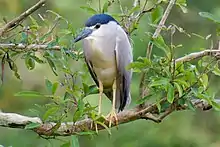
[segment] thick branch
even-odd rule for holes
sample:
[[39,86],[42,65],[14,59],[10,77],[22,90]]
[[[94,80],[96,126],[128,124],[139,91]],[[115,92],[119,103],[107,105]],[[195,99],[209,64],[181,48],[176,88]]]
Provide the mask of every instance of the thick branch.
[[[12,113],[6,113],[0,112],[0,126],[4,127],[15,128],[20,128],[24,129],[26,125],[27,125],[32,122],[35,123],[39,123],[40,125],[41,126],[32,130],[34,131],[40,135],[53,136],[68,136],[73,134],[77,134],[88,131],[95,131],[95,127],[94,122],[90,119],[85,119],[74,123],[72,122],[62,123],[58,125],[58,124],[52,122],[46,123],[42,123],[42,122],[39,118],[35,117],[29,117],[16,114]],[[127,123],[140,119],[144,119],[153,121],[157,123],[161,122],[164,118],[170,114],[174,109],[163,112],[165,113],[159,117],[154,116],[153,114],[157,113],[157,108],[155,104],[151,105],[151,106],[139,109],[139,108],[128,110],[122,112],[117,115],[118,120],[118,124],[122,124]],[[195,101],[193,102],[196,108],[204,110],[208,110],[212,107],[207,103],[203,101],[199,100],[200,101]],[[106,129],[102,125],[98,125],[98,130]],[[188,106],[184,106],[180,109],[176,108],[176,109],[181,110],[185,110]],[[107,120],[103,123],[107,126],[109,125],[109,121]],[[58,126],[58,129],[53,129]],[[111,126],[113,127],[116,125],[114,124]]]
[[24,12],[19,16],[16,18],[15,18],[6,24],[1,28],[0,29],[0,37],[3,36],[4,33],[8,31],[8,30],[16,27],[27,17],[41,7],[45,4],[46,0],[40,0],[39,2]]
[[217,56],[218,54],[219,52],[220,54],[220,50],[213,49],[215,50],[206,50],[198,52],[190,53],[190,54],[179,58],[174,61],[179,62],[186,62],[200,58],[206,56],[210,55],[211,56]]
[[60,46],[56,46],[48,47],[49,46],[45,44],[39,45],[41,44],[32,44],[28,45],[20,44],[16,44],[10,43],[12,44],[0,44],[0,49],[4,49],[17,50],[48,50],[46,49],[53,50],[60,50],[61,48]]

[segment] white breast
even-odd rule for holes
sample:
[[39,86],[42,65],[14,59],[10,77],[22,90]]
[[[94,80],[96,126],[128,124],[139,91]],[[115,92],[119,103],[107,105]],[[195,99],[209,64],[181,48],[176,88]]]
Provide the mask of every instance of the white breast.
[[103,84],[103,86],[108,87],[112,86],[114,80],[116,76],[116,68],[117,70],[116,64],[114,50],[113,45],[111,49],[110,47],[112,46],[102,45],[106,43],[105,42],[97,40],[89,39],[91,40],[86,40],[89,46],[91,47],[89,51],[88,50],[89,54],[88,59],[92,62],[93,66],[93,68],[98,78]]

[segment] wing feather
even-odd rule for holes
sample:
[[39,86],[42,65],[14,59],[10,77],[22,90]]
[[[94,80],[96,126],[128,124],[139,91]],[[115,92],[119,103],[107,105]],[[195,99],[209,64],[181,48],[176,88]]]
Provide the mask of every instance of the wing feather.
[[125,107],[126,105],[130,103],[131,99],[130,94],[130,85],[131,81],[132,73],[130,70],[126,70],[126,67],[133,61],[132,48],[131,44],[127,35],[123,29],[119,26],[118,25],[116,41],[115,53],[117,65],[117,68],[118,72],[116,80],[117,84],[116,97],[116,106],[119,111],[122,111]]

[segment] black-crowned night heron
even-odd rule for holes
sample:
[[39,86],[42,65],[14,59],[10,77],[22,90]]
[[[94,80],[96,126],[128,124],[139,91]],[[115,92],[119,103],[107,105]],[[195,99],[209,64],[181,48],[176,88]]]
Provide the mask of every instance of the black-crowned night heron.
[[116,108],[120,113],[130,102],[130,86],[132,74],[131,70],[126,70],[127,65],[131,63],[133,59],[132,51],[132,47],[129,39],[127,34],[115,19],[109,15],[105,14],[97,14],[89,18],[86,22],[84,30],[75,38],[74,42],[78,42],[79,40],[83,40],[83,47],[85,59],[90,73],[95,82],[99,88],[99,98],[98,113],[101,114],[101,109],[102,93],[104,92],[108,98],[112,101],[112,110],[108,116],[110,120],[110,126],[113,116],[117,124]]

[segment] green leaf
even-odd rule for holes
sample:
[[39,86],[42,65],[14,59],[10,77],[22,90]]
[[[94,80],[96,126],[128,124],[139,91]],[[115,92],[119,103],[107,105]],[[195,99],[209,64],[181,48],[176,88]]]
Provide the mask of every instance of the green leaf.
[[70,93],[66,92],[65,92],[64,96],[64,100],[69,99],[72,97]]
[[156,103],[157,108],[160,113],[161,111],[161,105],[159,100],[157,100]]
[[201,82],[205,90],[207,88],[209,83],[208,79],[208,75],[207,74],[203,74],[200,79]]
[[30,55],[30,57],[38,63],[41,64],[45,63],[45,61],[44,61],[38,57],[34,55]]
[[28,36],[26,32],[22,32],[21,35],[21,43],[26,44],[28,43]]
[[71,147],[79,147],[80,145],[79,144],[78,137],[76,135],[72,135],[71,138]]
[[151,21],[153,24],[157,24],[158,22],[161,18],[163,14],[163,7],[159,6],[158,6],[152,11],[151,16]]
[[219,23],[220,25],[220,17],[218,17],[208,12],[199,12],[199,14],[200,16],[208,19],[215,22],[215,23]]
[[56,68],[55,63],[48,57],[44,57],[46,58],[48,63],[52,70],[55,75],[58,76],[58,74],[56,72]]
[[140,6],[138,4],[136,7],[132,7],[132,9],[130,10],[128,15],[130,16],[131,14],[139,10],[140,8]]
[[176,3],[186,6],[187,5],[187,1],[185,0],[177,0]]
[[58,81],[57,83],[56,81],[54,84],[53,82],[52,90],[52,94],[55,94],[59,85]]
[[70,140],[69,142],[62,144],[61,147],[71,147],[71,145]]
[[89,87],[89,94],[95,94],[99,93],[99,91],[96,85],[92,85],[90,86]]
[[81,118],[83,111],[81,111],[77,110],[74,114],[73,118],[73,122],[75,122]]
[[59,40],[57,36],[56,40],[51,41],[47,46],[47,48],[51,48],[57,45],[58,45]]
[[25,59],[25,62],[26,66],[29,70],[33,70],[35,67],[35,61],[30,57],[28,55]]
[[75,122],[81,118],[83,114],[84,104],[83,99],[79,99],[77,103],[77,111],[74,113],[73,120]]
[[41,126],[41,124],[37,123],[33,123],[33,122],[25,126],[25,129],[33,129],[37,128]]
[[212,73],[216,75],[216,76],[220,76],[220,68],[219,70],[218,65],[215,65],[214,70],[212,70]]
[[[18,68],[14,61],[10,59],[7,59],[7,61],[11,70],[14,72],[14,76],[18,79],[21,79],[20,74],[18,72]],[[2,76],[3,79],[4,71],[4,63],[3,62],[4,62],[6,61],[2,61]]]
[[196,110],[195,107],[191,101],[192,100],[187,100],[185,101],[187,106],[190,110],[195,111]]
[[174,94],[174,89],[173,85],[169,83],[167,86],[167,100],[169,103],[173,103],[174,97],[175,99]]
[[190,85],[190,83],[188,83],[183,79],[175,79],[174,82],[176,82],[182,86],[183,87],[189,87]]
[[181,9],[183,13],[188,13],[188,11],[187,7],[186,7],[182,5],[178,5]]
[[187,7],[186,9],[187,4],[186,0],[177,0],[176,2],[176,6],[177,4],[181,9],[183,13],[187,13],[188,12]]
[[85,132],[80,132],[76,134],[78,135],[93,135],[97,133],[94,131],[87,131]]
[[35,19],[31,16],[28,17],[30,18],[32,23],[31,27],[33,28],[33,26],[36,30],[40,27],[39,26],[36,19]]
[[156,86],[167,85],[169,83],[169,79],[161,77],[162,78],[157,79],[157,80],[150,83],[150,87]]
[[45,79],[45,84],[47,89],[51,94],[52,92],[52,87],[53,85],[51,81],[46,78]]
[[179,95],[179,97],[182,97],[183,93],[183,89],[182,88],[178,83],[174,82],[174,84],[178,91]]
[[151,60],[149,58],[145,57],[138,57],[138,61],[139,60],[143,62],[145,66],[151,66],[152,64]]
[[13,95],[16,96],[29,97],[40,97],[44,96],[44,95],[38,92],[34,91],[21,91]]
[[84,96],[87,96],[89,92],[89,86],[87,84],[83,83],[83,86]]
[[178,100],[178,105],[182,105],[181,106],[185,105],[186,101],[186,99],[185,98],[181,98],[179,99]]
[[110,1],[106,1],[103,6],[102,11],[102,13],[108,12],[109,2]]
[[211,104],[216,110],[220,110],[220,104],[216,102],[213,100],[212,102],[211,100]]
[[55,107],[57,106],[53,107],[52,107],[49,109],[44,113],[43,120],[47,120],[49,116],[51,116],[56,113],[59,109],[59,107]]
[[79,7],[84,10],[85,10],[91,14],[97,14],[98,12],[94,9],[90,7],[84,6]]
[[149,95],[148,95],[140,99],[135,103],[137,104],[141,104],[152,98],[152,97],[155,95],[151,94]]
[[166,54],[167,55],[168,54],[170,49],[169,48],[166,44],[162,36],[160,34],[157,38],[153,38],[152,41],[152,43],[160,49],[162,49]]
[[129,69],[133,69],[133,72],[138,72],[136,73],[141,72],[141,69],[146,68],[145,64],[143,62],[135,61],[137,62],[133,62],[129,64],[127,68]]
[[14,76],[18,79],[21,79],[20,74],[18,72],[14,72]]

